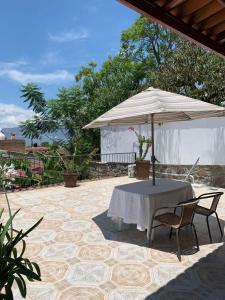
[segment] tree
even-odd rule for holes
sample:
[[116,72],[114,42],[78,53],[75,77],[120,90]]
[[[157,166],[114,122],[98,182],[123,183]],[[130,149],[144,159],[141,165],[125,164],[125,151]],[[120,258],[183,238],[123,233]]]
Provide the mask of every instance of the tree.
[[225,61],[216,55],[201,48],[190,42],[181,39],[176,45],[176,47],[173,51],[172,55],[165,60],[164,64],[162,64],[154,74],[154,85],[162,89],[186,95],[198,99],[215,104],[220,105],[225,98],[225,85],[220,83],[225,81]]
[[176,35],[169,30],[165,29],[161,26],[150,21],[144,17],[140,17],[133,25],[122,33],[122,42],[121,53],[132,61],[140,61],[145,75],[145,83],[144,87],[152,85],[165,90],[182,94],[219,105],[225,99],[225,85],[220,83],[225,81],[225,61],[213,53],[201,48],[194,44]]
[[27,85],[23,85],[21,89],[22,95],[21,97],[24,98],[24,103],[28,102],[28,108],[32,108],[35,113],[43,113],[44,109],[45,111],[46,102],[43,94],[40,90],[38,86],[32,83],[28,83]]
[[38,139],[40,136],[40,135],[37,128],[36,128],[35,124],[33,120],[25,120],[27,121],[23,122],[22,123],[20,126],[23,136],[27,138],[31,139],[31,146],[33,146],[33,141],[34,139]]
[[96,63],[90,62],[87,66],[83,66],[75,76],[76,81],[72,87],[60,89],[55,99],[45,100],[44,96],[40,89],[34,84],[28,84],[22,87],[22,96],[29,107],[37,114],[33,122],[34,129],[28,121],[23,128],[25,134],[33,133],[44,134],[60,129],[65,132],[65,138],[63,142],[71,153],[82,154],[89,153],[100,144],[100,135],[98,129],[82,130],[85,125],[123,101],[137,93],[152,85],[156,87],[213,103],[220,104],[225,98],[225,61],[215,55],[176,35],[169,30],[141,16],[131,27],[121,33],[121,47],[118,55],[108,57],[101,67],[97,68]]

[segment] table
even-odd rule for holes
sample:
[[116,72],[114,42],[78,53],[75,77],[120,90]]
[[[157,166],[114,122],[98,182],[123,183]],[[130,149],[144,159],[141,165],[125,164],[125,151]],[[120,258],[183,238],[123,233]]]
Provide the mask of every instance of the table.
[[119,223],[136,224],[139,230],[149,230],[153,213],[157,208],[167,206],[173,206],[183,201],[193,198],[194,193],[191,185],[189,182],[167,179],[156,179],[156,184],[154,187],[151,180],[135,182],[127,184],[116,186],[113,191],[109,207],[107,216],[111,217]]

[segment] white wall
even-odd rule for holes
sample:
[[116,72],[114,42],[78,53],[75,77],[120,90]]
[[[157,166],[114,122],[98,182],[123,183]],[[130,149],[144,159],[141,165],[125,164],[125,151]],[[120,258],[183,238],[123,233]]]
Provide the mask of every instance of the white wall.
[[[193,164],[199,156],[201,165],[225,165],[225,117],[221,118],[214,118],[183,122],[169,123],[161,125],[155,125],[155,154],[162,164]],[[107,127],[101,129],[101,153],[138,152],[138,147],[136,141],[136,137],[134,133],[128,131],[128,126],[119,126],[117,127]],[[151,136],[151,130],[150,125],[138,125],[134,128],[140,133],[149,137]]]

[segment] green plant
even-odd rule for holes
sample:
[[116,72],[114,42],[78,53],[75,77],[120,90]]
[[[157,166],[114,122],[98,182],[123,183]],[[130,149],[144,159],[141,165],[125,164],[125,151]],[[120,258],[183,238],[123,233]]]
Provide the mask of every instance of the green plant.
[[58,174],[59,176],[59,172],[69,173],[73,173],[79,176],[83,173],[89,164],[92,158],[96,153],[98,149],[94,149],[90,154],[86,155],[80,155],[70,154],[65,145],[55,145],[50,147],[49,148],[49,149],[41,152],[37,152],[35,155],[43,162],[44,166],[44,173],[46,174],[53,175],[54,172]]
[[27,157],[20,157],[18,158],[14,157],[16,158],[12,158],[8,161],[14,166],[15,170],[20,170],[24,171],[27,177],[32,177],[31,164],[31,163]]
[[60,151],[57,151],[57,155],[59,156],[59,159],[64,172],[69,173],[74,173],[78,175],[78,176],[82,174],[90,163],[93,156],[96,154],[97,150],[98,149],[94,149],[90,154],[86,155],[69,155],[61,154]]
[[[0,299],[4,299],[9,300],[14,299],[12,290],[14,282],[14,280],[17,284],[21,294],[21,296],[25,298],[27,293],[25,278],[31,281],[41,281],[41,276],[40,269],[37,263],[33,262],[26,258],[24,258],[24,254],[26,249],[26,244],[25,239],[31,231],[32,231],[39,225],[42,220],[42,218],[29,229],[25,232],[22,230],[18,231],[13,229],[13,232],[16,232],[15,237],[9,233],[12,222],[14,218],[19,211],[18,209],[8,220],[5,224],[1,223],[0,226],[0,285]],[[20,243],[22,244],[22,249],[19,254],[17,249]],[[1,218],[3,211],[3,209],[0,214]]]
[[[129,131],[133,131],[135,134],[137,138],[139,145],[139,156],[136,158],[139,160],[143,160],[145,159],[150,148],[152,144],[151,138],[145,138],[145,136],[141,136],[143,135],[137,133],[137,131],[135,131],[134,127],[129,127],[128,129]],[[145,146],[145,151],[144,148],[144,144]]]
[[[0,221],[1,219],[0,227],[0,300],[13,300],[13,284],[16,283],[18,287],[22,297],[26,298],[27,292],[25,279],[32,281],[41,281],[41,276],[40,269],[37,263],[32,262],[27,258],[24,257],[26,249],[26,244],[25,239],[31,231],[32,231],[39,225],[43,218],[36,222],[31,228],[26,231],[13,229],[13,221],[19,210],[12,214],[6,187],[7,188],[14,179],[15,172],[14,167],[10,162],[6,160],[0,155],[0,185],[8,206],[9,218],[5,223],[2,219],[3,215],[3,210],[0,211]],[[17,251],[21,244],[21,251]]]

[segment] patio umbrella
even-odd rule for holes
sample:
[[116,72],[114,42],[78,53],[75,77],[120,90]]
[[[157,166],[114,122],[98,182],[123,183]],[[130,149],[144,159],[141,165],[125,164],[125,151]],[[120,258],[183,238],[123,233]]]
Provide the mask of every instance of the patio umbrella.
[[83,128],[96,128],[110,126],[144,124],[151,123],[152,145],[152,169],[153,185],[155,185],[155,166],[154,143],[154,123],[161,123],[193,120],[202,118],[217,117],[225,116],[225,108],[205,102],[181,95],[149,87],[149,88],[133,96],[116,106],[93,121]]

